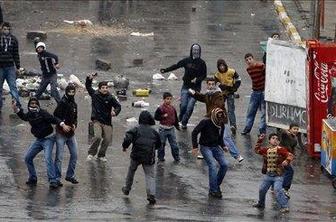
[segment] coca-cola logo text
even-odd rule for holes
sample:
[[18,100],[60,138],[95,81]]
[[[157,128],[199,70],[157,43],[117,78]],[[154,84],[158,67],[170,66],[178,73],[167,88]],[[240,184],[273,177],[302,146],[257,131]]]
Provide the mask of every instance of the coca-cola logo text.
[[319,101],[323,103],[327,103],[328,99],[328,80],[329,82],[328,75],[328,64],[324,63],[319,64],[317,60],[314,60],[314,75],[316,79],[316,85],[317,83],[316,91],[314,93],[315,98]]

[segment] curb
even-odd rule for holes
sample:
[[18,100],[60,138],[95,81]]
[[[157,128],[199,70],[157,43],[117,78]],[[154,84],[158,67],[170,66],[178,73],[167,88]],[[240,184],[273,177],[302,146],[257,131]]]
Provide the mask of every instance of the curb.
[[279,18],[281,22],[284,26],[286,30],[289,35],[290,39],[294,42],[301,45],[304,45],[304,43],[301,38],[301,37],[296,28],[291,21],[281,1],[282,0],[274,0],[274,2],[275,10],[277,11]]

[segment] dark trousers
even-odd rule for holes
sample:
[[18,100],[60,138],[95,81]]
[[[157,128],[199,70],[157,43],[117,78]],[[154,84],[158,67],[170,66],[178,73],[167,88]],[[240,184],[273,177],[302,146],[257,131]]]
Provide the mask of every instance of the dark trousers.
[[283,179],[284,177],[283,183],[283,187],[285,190],[289,190],[291,186],[293,178],[294,172],[294,171],[291,165],[289,165],[285,167],[284,172]]
[[42,80],[38,89],[35,95],[39,100],[39,98],[46,89],[48,85],[49,84],[50,84],[51,90],[51,96],[55,99],[58,104],[61,99],[59,93],[57,89],[57,74],[53,74],[50,76],[43,76],[42,74]]

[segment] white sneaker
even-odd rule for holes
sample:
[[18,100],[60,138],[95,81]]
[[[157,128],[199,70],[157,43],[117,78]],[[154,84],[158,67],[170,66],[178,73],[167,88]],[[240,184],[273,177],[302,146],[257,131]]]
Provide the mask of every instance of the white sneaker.
[[203,155],[202,154],[198,154],[197,157],[197,159],[204,159]]
[[239,163],[243,161],[245,159],[241,156],[240,155],[237,159],[237,160]]
[[90,161],[94,159],[94,156],[89,154],[87,157],[87,161]]
[[107,158],[105,157],[99,157],[98,160],[103,162],[107,162]]

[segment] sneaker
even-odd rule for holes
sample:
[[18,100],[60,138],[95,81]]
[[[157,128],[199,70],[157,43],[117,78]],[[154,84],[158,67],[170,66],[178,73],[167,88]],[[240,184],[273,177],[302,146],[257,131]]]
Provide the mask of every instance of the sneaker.
[[26,180],[26,185],[31,186],[36,186],[37,184],[37,180],[28,180],[27,182]]
[[244,159],[240,154],[237,159],[239,163],[243,161]]
[[55,182],[57,183],[58,187],[63,187],[63,183],[60,181]]
[[98,157],[98,160],[103,162],[107,162],[107,158],[105,157]]
[[87,156],[87,161],[92,161],[94,158],[94,156],[90,154]]
[[187,126],[186,125],[182,125],[181,128],[181,129],[186,130],[187,128]]
[[204,159],[203,155],[202,154],[198,154],[197,157],[197,159]]
[[231,126],[231,128],[230,128],[233,135],[236,135],[236,130],[237,130],[235,126]]
[[155,196],[154,195],[150,195],[147,197],[147,201],[148,200],[150,205],[154,205],[156,203]]
[[250,133],[246,131],[242,131],[241,134],[242,135],[246,135]]
[[284,193],[287,198],[290,199],[290,194],[289,190],[285,190],[284,188]]
[[71,177],[70,179],[70,177],[66,177],[65,180],[72,183],[73,184],[78,184],[79,182],[75,177]]
[[281,208],[280,211],[280,213],[288,213],[289,212],[289,208],[287,207],[283,208]]
[[50,182],[49,187],[51,189],[55,189],[59,187],[57,182]]
[[259,202],[254,204],[253,203],[253,207],[257,208],[261,210],[262,210],[266,207],[263,205],[262,206]]
[[220,191],[216,192],[211,192],[210,190],[209,195],[211,197],[221,199],[222,197],[222,193]]
[[165,161],[164,157],[163,159],[158,159],[158,162],[165,162]]
[[124,195],[129,195],[129,193],[130,191],[125,188],[127,187],[122,187],[122,191]]

